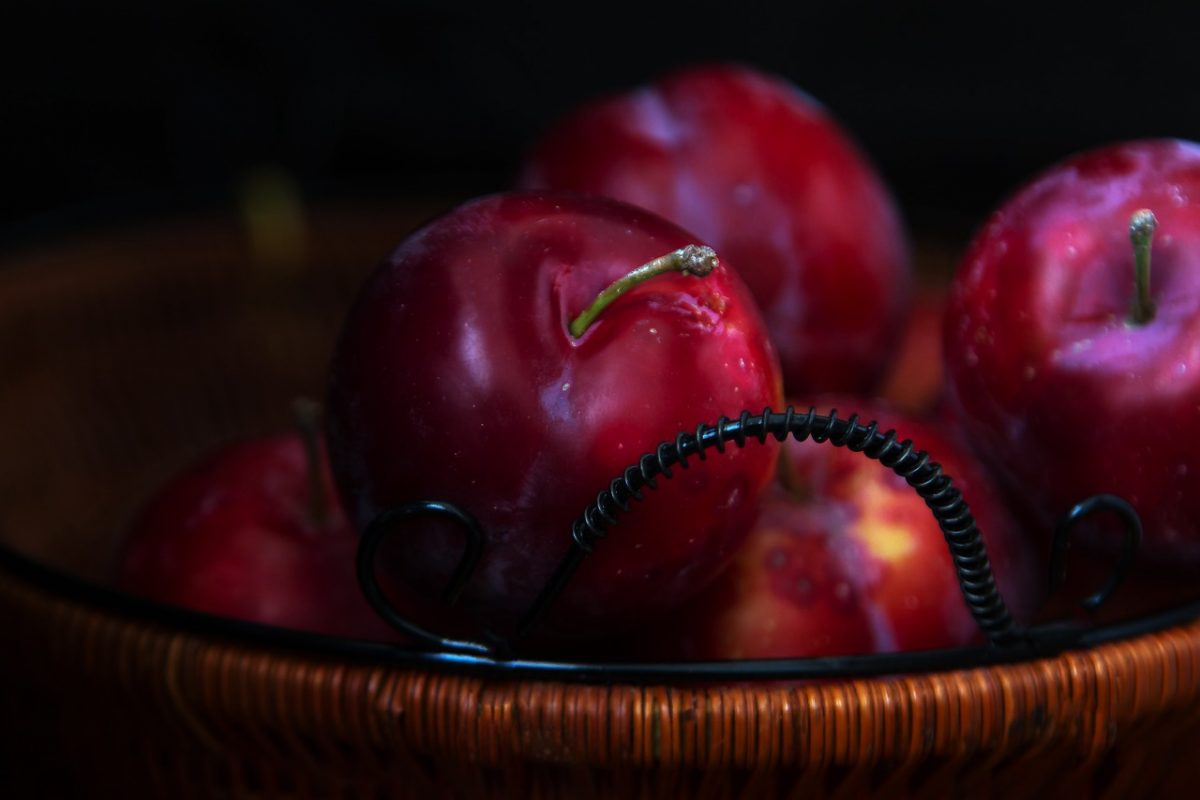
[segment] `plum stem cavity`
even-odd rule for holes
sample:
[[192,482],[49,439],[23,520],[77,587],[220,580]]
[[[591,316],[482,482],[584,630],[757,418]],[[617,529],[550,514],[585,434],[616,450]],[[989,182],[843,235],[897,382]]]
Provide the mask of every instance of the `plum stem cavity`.
[[652,260],[634,269],[605,288],[596,298],[591,305],[570,322],[569,331],[573,338],[579,339],[607,307],[629,290],[652,278],[665,273],[676,272],[697,277],[704,277],[711,273],[719,263],[717,255],[713,249],[707,246],[691,244]]

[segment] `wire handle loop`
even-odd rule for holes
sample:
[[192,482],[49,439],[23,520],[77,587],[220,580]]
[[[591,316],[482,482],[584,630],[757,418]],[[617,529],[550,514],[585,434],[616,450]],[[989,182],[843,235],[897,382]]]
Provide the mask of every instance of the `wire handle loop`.
[[1061,588],[1065,582],[1067,570],[1067,555],[1070,544],[1070,534],[1083,519],[1097,512],[1108,511],[1117,514],[1124,526],[1124,535],[1118,559],[1105,585],[1082,600],[1081,605],[1089,612],[1097,611],[1108,600],[1119,587],[1132,567],[1136,551],[1143,537],[1143,527],[1139,516],[1130,503],[1118,496],[1110,494],[1098,494],[1079,502],[1066,513],[1056,527],[1051,551],[1050,566],[1050,589],[1051,595]]
[[397,524],[415,516],[424,515],[445,516],[459,523],[466,534],[466,544],[461,558],[452,577],[443,592],[443,603],[453,605],[477,566],[482,554],[485,538],[482,528],[470,513],[449,502],[426,500],[413,502],[384,511],[373,519],[363,533],[358,547],[356,563],[358,580],[362,591],[373,608],[383,619],[395,628],[427,645],[455,652],[482,654],[493,654],[497,648],[476,642],[442,637],[414,624],[399,613],[385,595],[378,581],[375,568],[379,547],[387,534],[395,531]]

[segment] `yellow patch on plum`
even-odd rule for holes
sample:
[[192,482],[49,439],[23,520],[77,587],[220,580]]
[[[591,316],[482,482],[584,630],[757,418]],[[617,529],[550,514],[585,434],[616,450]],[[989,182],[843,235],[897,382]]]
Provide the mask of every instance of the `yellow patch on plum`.
[[894,490],[874,480],[859,481],[858,491],[865,495],[860,507],[866,512],[856,522],[860,540],[872,556],[888,563],[898,562],[910,556],[915,548],[911,524],[906,522],[903,506]]

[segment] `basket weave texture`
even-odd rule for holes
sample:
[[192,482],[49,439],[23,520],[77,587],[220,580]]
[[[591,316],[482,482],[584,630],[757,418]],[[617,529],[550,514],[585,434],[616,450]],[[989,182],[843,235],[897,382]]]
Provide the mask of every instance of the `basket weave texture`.
[[[87,604],[0,568],[0,795],[16,797],[569,797],[1048,796],[1189,796],[1200,762],[1200,626],[1192,625],[1040,661],[955,672],[796,684],[682,685],[591,685],[491,678],[325,656],[192,633]],[[333,210],[311,218],[300,260],[281,264],[257,252],[236,220],[194,221],[88,238],[8,256],[0,268],[0,352],[7,372],[0,400],[0,543],[75,575],[102,581],[129,513],[163,475],[220,441],[286,425],[290,398],[317,390],[336,326],[363,274],[427,212],[424,206]]]

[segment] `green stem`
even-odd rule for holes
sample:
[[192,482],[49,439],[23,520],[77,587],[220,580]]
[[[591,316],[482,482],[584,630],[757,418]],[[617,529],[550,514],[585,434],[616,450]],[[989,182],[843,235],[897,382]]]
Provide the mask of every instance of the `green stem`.
[[310,506],[309,511],[312,521],[319,526],[325,523],[329,511],[322,474],[321,453],[319,443],[319,429],[320,405],[309,398],[297,398],[293,403],[293,410],[297,428],[305,448],[308,475],[310,486]]
[[1129,321],[1135,325],[1144,325],[1153,319],[1155,314],[1155,305],[1150,296],[1150,271],[1152,239],[1158,222],[1155,216],[1149,209],[1141,209],[1133,214],[1130,221],[1130,239],[1134,250],[1135,272],[1135,287],[1136,293],[1132,304]]
[[718,260],[715,252],[710,247],[699,245],[689,245],[651,261],[633,270],[623,277],[613,282],[598,295],[591,305],[575,318],[569,325],[569,330],[573,338],[581,337],[601,313],[613,302],[630,289],[656,276],[669,272],[678,272],[699,277],[707,276],[717,265]]

